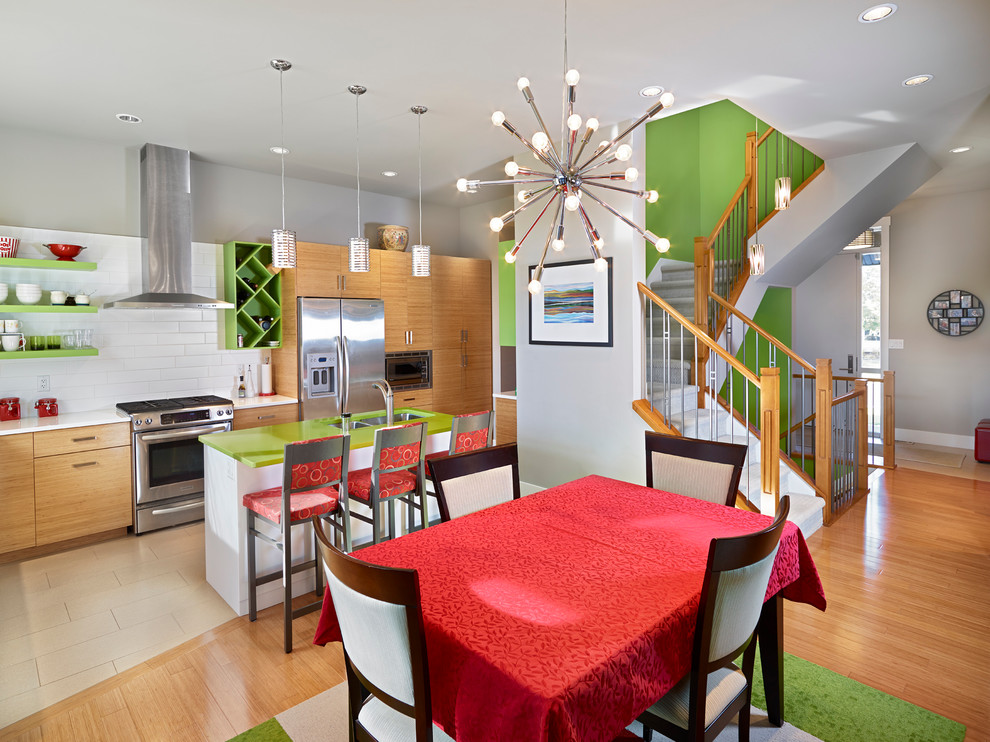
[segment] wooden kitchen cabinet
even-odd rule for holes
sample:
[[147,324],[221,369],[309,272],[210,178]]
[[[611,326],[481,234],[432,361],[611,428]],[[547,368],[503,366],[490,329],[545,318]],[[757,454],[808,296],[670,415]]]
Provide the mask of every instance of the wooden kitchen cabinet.
[[398,390],[394,391],[394,407],[397,409],[403,407],[426,410],[433,410],[433,393],[432,389],[419,389],[410,391]]
[[427,350],[433,347],[432,284],[432,277],[412,277],[412,253],[394,251],[380,251],[381,294],[385,310],[385,352],[400,352],[412,350]]
[[125,423],[118,423],[33,433],[34,460],[33,465],[36,546],[40,546],[130,526],[132,522],[131,440],[129,426]]
[[0,524],[0,554],[35,547],[35,500],[33,454],[33,437],[29,432],[0,436],[0,510],[3,514]]
[[491,325],[491,263],[485,260],[439,256],[434,256],[431,264],[434,338],[433,369],[433,410],[450,414],[460,414],[490,409],[492,388]]
[[380,265],[380,251],[370,250],[370,271],[366,273],[351,273],[348,269],[348,247],[315,243],[299,242],[297,246],[296,268],[285,270],[294,276],[294,292],[290,295],[293,302],[297,296],[310,296],[336,298],[381,298]]
[[241,409],[235,408],[232,425],[232,430],[240,430],[298,421],[298,403],[288,403],[279,405],[271,405]]

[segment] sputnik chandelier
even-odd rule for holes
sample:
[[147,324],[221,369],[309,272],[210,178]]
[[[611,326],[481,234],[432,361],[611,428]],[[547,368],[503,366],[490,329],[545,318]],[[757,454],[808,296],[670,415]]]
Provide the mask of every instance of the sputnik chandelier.
[[[538,169],[520,167],[514,160],[506,163],[505,172],[510,179],[490,181],[459,179],[456,184],[459,191],[471,193],[486,185],[534,183],[532,190],[519,190],[519,207],[491,219],[490,228],[497,233],[523,211],[545,201],[542,210],[528,230],[505,256],[506,263],[514,263],[523,243],[544,216],[551,212],[550,225],[538,266],[529,285],[530,292],[537,295],[542,289],[541,278],[549,249],[559,252],[565,249],[565,212],[576,212],[598,271],[605,271],[608,263],[602,255],[604,241],[588,214],[584,204],[594,202],[629,226],[662,253],[670,249],[670,241],[642,228],[614,208],[595,192],[603,189],[624,193],[655,203],[659,199],[656,190],[641,190],[615,185],[616,181],[633,184],[640,175],[636,168],[628,167],[620,171],[606,172],[602,169],[617,162],[626,163],[632,156],[632,147],[622,142],[637,128],[673,103],[673,95],[667,92],[641,117],[612,139],[603,141],[582,160],[586,147],[600,126],[597,118],[588,118],[585,122],[574,110],[577,86],[580,76],[577,70],[569,69],[566,60],[566,5],[565,1],[565,49],[564,106],[561,144],[558,150],[536,105],[529,81],[525,76],[518,79],[517,86],[532,111],[540,128],[528,139],[498,111],[492,114],[491,121],[519,140],[535,157],[542,167]],[[584,133],[577,139],[583,125]]]

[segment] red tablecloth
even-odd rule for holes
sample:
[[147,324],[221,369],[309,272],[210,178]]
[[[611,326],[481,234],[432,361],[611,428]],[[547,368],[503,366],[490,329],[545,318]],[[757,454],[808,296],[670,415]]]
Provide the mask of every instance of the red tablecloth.
[[[770,523],[769,517],[601,477],[590,476],[362,550],[356,555],[371,563],[419,570],[435,721],[459,741],[611,740],[632,720],[673,686],[690,668],[691,644],[710,539],[760,530]],[[826,609],[823,589],[800,529],[787,523],[767,592]],[[318,645],[341,639],[328,590],[315,641]]]

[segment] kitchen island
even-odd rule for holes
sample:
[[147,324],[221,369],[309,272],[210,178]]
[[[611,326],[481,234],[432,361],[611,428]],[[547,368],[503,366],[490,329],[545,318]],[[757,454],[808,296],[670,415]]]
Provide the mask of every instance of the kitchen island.
[[[205,473],[205,553],[207,581],[240,616],[246,614],[248,601],[246,512],[242,504],[243,494],[282,485],[284,446],[291,443],[341,434],[340,418],[325,418],[205,435],[200,438],[204,445]],[[362,427],[361,420],[384,416],[384,410],[353,415],[350,436],[349,471],[371,467],[374,446],[374,431],[382,425]],[[395,409],[396,424],[407,415],[418,416],[427,423],[427,453],[448,451],[452,418],[446,414],[409,408]],[[292,551],[300,560],[314,558],[314,543],[311,528],[292,528]],[[273,547],[261,543],[257,550],[258,574],[263,575],[281,566],[281,554]],[[282,589],[279,580],[258,587],[258,609],[282,602]],[[301,595],[314,589],[313,570],[304,570],[293,575],[293,595]],[[351,519],[352,537],[355,545],[371,541],[371,525]],[[439,517],[435,498],[428,498],[431,520]],[[351,500],[349,506],[364,514],[371,513],[362,503]],[[259,520],[259,528],[275,536],[276,530]]]

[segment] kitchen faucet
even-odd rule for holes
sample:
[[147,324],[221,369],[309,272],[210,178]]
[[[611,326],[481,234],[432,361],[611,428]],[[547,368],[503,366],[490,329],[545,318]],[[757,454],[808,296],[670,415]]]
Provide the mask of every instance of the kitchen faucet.
[[386,406],[386,425],[390,426],[394,425],[394,416],[393,391],[388,381],[382,378],[381,380],[373,382],[372,386],[380,391],[383,395]]

